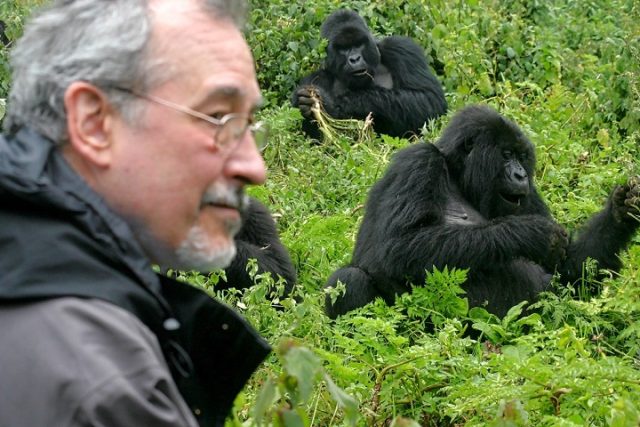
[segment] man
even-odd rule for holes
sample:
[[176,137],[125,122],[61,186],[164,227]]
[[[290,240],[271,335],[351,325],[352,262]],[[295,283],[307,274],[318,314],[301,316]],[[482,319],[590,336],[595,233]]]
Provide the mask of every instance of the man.
[[152,264],[200,270],[225,267],[235,255],[233,238],[240,226],[240,211],[245,201],[244,186],[265,181],[265,166],[258,151],[265,138],[252,114],[261,102],[252,57],[239,29],[244,7],[238,0],[59,0],[29,24],[12,55],[13,79],[5,125],[6,135],[0,139],[0,382],[0,426],[175,426],[222,425],[236,395],[270,348],[239,316],[195,288],[152,273]]

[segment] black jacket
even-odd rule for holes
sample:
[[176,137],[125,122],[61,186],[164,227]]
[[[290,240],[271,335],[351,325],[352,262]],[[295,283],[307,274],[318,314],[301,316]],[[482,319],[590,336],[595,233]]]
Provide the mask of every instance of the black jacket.
[[202,426],[222,426],[236,396],[256,368],[270,351],[269,345],[237,314],[202,291],[191,286],[154,273],[151,265],[139,246],[126,223],[70,168],[52,142],[28,129],[23,129],[9,137],[0,137],[0,304],[72,296],[105,300],[133,313],[157,336],[174,379],[189,406],[200,409],[196,416]]

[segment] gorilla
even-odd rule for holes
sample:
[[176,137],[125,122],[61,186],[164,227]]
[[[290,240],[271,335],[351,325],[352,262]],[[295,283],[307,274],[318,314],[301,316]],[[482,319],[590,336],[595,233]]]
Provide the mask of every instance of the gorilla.
[[447,108],[443,90],[439,82],[430,71],[422,49],[409,38],[397,36],[387,37],[380,41],[375,40],[365,22],[357,13],[349,10],[338,10],[330,15],[321,27],[321,35],[328,40],[327,57],[323,68],[303,78],[298,88],[293,91],[292,104],[299,108],[304,118],[303,131],[311,137],[320,140],[322,135],[318,128],[311,109],[314,104],[314,95],[318,98],[327,114],[336,119],[364,119],[372,112],[374,130],[378,133],[401,137],[419,133],[424,123],[445,113]]
[[6,25],[4,21],[0,20],[0,42],[3,46],[8,47],[10,43],[10,41],[5,32],[6,28]]
[[215,290],[232,288],[241,289],[251,287],[254,283],[246,269],[248,259],[256,259],[258,267],[258,273],[270,272],[273,279],[277,281],[280,275],[285,281],[285,296],[291,292],[297,280],[297,274],[287,250],[281,242],[278,233],[276,225],[268,209],[255,198],[250,197],[247,208],[241,212],[242,226],[235,238],[237,253],[232,262],[225,270],[227,281],[221,281],[215,286]]
[[582,278],[583,264],[587,257],[596,260],[600,268],[618,270],[621,264],[617,254],[629,244],[639,224],[629,213],[637,212],[640,196],[640,182],[635,177],[613,190],[604,208],[590,219],[572,240],[554,220],[534,185],[535,158],[533,145],[516,125],[487,106],[470,106],[458,112],[435,144],[418,143],[397,152],[383,177],[372,187],[366,204],[364,218],[358,233],[351,264],[334,272],[324,287],[335,287],[338,281],[346,284],[346,293],[333,304],[326,298],[326,313],[332,318],[364,305],[380,295],[389,305],[393,303],[396,295],[409,291],[412,285],[424,285],[425,270],[451,268],[468,269],[467,281],[463,284],[470,306],[481,306],[502,317],[509,308],[524,300],[533,301],[540,292],[548,289],[553,273],[557,271],[564,283]]

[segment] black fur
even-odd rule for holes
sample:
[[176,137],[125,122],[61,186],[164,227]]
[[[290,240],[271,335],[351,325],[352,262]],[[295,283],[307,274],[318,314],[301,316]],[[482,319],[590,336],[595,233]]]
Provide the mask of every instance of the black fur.
[[605,207],[580,230],[576,239],[569,241],[565,231],[554,220],[536,190],[533,180],[535,168],[534,147],[516,125],[487,107],[473,106],[462,110],[454,117],[436,144],[421,143],[407,147],[396,154],[386,173],[371,189],[361,227],[359,231],[351,264],[336,271],[324,286],[335,286],[338,280],[346,284],[348,293],[333,305],[327,300],[327,312],[332,318],[365,304],[380,295],[391,305],[396,295],[410,290],[411,285],[424,285],[426,269],[450,267],[469,269],[465,289],[471,306],[485,305],[488,310],[501,316],[512,306],[524,300],[532,301],[542,291],[547,289],[554,271],[558,271],[563,282],[581,279],[583,262],[589,257],[598,261],[599,267],[614,270],[621,268],[617,254],[628,245],[639,223],[629,215],[640,195],[640,185],[636,179],[614,189]]
[[6,28],[6,25],[4,21],[0,20],[0,44],[4,45],[5,46],[9,46],[10,42],[10,41],[5,32]]
[[255,198],[250,198],[248,206],[242,213],[242,228],[235,237],[235,242],[237,249],[237,253],[230,266],[225,269],[227,282],[221,281],[216,285],[216,289],[224,289],[233,288],[242,289],[250,287],[254,284],[246,270],[246,266],[249,259],[257,259],[258,273],[270,272],[276,282],[279,275],[286,280],[285,295],[290,293],[297,279],[296,271],[292,263],[287,250],[282,244],[279,237],[276,225],[268,209]]
[[355,12],[348,10],[340,10],[331,14],[322,25],[321,35],[329,40],[327,48],[327,57],[323,68],[303,78],[293,94],[292,103],[301,110],[304,117],[303,129],[311,138],[322,139],[311,108],[314,102],[311,96],[314,91],[318,95],[325,110],[331,117],[339,119],[365,119],[371,111],[375,131],[394,136],[406,136],[419,133],[424,123],[445,113],[447,105],[441,84],[430,71],[423,50],[409,38],[397,36],[387,37],[378,42],[373,37],[363,19]]

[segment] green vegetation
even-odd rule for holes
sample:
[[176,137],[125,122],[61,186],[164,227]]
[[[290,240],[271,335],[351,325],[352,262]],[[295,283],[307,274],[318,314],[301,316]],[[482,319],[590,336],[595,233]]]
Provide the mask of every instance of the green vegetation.
[[[625,268],[603,282],[596,296],[578,286],[545,296],[530,312],[522,303],[501,320],[478,308],[469,310],[459,289],[466,272],[454,270],[433,271],[427,279],[429,289],[439,288],[437,295],[422,288],[401,297],[393,308],[378,302],[330,323],[323,313],[323,283],[334,269],[348,262],[369,188],[381,175],[394,151],[413,142],[385,137],[356,141],[341,135],[318,146],[300,134],[300,114],[289,106],[289,96],[299,78],[321,64],[325,44],[319,39],[319,25],[332,10],[342,6],[360,11],[376,35],[402,34],[412,37],[424,47],[444,84],[451,111],[473,102],[487,103],[518,123],[535,143],[538,157],[537,185],[558,221],[572,231],[603,204],[611,187],[638,173],[640,142],[640,4],[635,0],[466,0],[317,1],[254,0],[247,36],[255,54],[259,78],[267,103],[262,115],[274,129],[265,157],[270,170],[267,185],[250,191],[266,203],[277,217],[281,235],[299,271],[298,302],[286,297],[278,302],[284,308],[276,311],[265,297],[273,281],[268,277],[257,277],[258,286],[244,292],[231,291],[217,295],[239,310],[277,349],[255,375],[238,399],[230,425],[323,426],[360,425],[379,426],[592,426],[636,427],[640,425],[640,249],[638,237],[623,258]],[[11,38],[18,36],[29,2],[12,0],[0,6],[0,16],[8,21]],[[6,67],[6,50],[0,50],[0,117],[9,82]],[[184,272],[183,279],[215,291],[216,278]],[[450,118],[444,117],[424,129],[425,140],[435,140]],[[467,330],[474,330],[479,338],[466,338]]]

